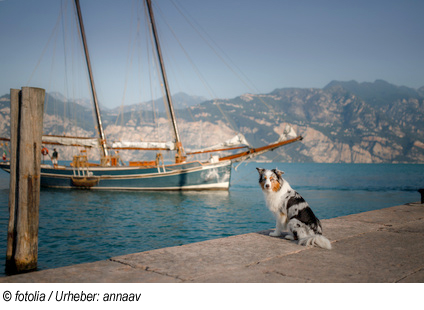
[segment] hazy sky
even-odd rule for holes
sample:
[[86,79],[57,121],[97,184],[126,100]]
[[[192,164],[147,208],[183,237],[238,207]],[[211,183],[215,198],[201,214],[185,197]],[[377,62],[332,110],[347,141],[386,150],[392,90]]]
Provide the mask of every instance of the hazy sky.
[[[382,79],[394,84],[417,88],[424,85],[424,1],[393,0],[338,0],[330,1],[308,0],[153,0],[172,93],[183,91],[189,94],[207,97],[232,98],[247,92],[266,93],[276,88],[293,87],[321,88],[333,80],[354,80],[361,82]],[[81,50],[76,40],[72,1],[48,0],[0,0],[0,95],[8,93],[10,88],[34,86],[76,97],[88,96],[84,89],[87,85]],[[137,32],[137,23],[144,24],[144,13],[138,14],[138,6],[134,0],[80,0],[81,4],[97,89],[101,103],[112,108],[124,102],[130,104],[145,100],[152,86],[142,86],[141,72],[156,76],[141,59],[142,55],[150,55],[147,49],[142,47],[147,38],[142,28]],[[64,86],[72,83],[78,86]]]

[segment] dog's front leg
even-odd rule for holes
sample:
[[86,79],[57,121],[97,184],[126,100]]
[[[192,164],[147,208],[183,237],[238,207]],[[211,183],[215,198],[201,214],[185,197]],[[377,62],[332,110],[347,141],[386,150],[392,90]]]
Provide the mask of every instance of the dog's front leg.
[[282,214],[280,214],[277,216],[276,223],[276,229],[268,235],[275,237],[278,237],[282,235],[283,232],[286,228],[286,215]]

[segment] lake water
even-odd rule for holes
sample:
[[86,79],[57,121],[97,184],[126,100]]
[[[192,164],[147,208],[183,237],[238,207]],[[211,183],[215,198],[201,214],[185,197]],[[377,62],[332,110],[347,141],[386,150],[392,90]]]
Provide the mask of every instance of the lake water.
[[[417,190],[424,187],[424,165],[394,164],[372,164],[258,163],[251,162],[239,166],[235,172],[233,168],[230,192],[101,192],[91,191],[42,189],[40,197],[39,250],[38,264],[39,270],[107,259],[114,256],[179,245],[269,229],[274,227],[274,219],[265,206],[263,195],[258,184],[258,174],[255,167],[272,168],[277,167],[285,172],[285,177],[294,189],[303,196],[320,219],[324,219],[389,207],[406,203],[420,201],[420,195]],[[4,276],[4,271],[7,242],[9,175],[0,170],[0,276]]]

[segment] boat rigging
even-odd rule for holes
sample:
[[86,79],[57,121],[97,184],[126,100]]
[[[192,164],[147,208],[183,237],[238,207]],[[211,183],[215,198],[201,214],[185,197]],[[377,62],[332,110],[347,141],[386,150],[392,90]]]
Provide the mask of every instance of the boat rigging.
[[[89,79],[97,124],[98,138],[89,138],[85,137],[48,135],[43,136],[43,144],[48,144],[70,146],[82,146],[86,148],[101,148],[101,159],[99,164],[89,162],[86,153],[74,156],[70,166],[41,164],[41,185],[46,187],[91,189],[102,190],[147,190],[151,191],[172,190],[228,190],[230,185],[232,163],[252,158],[285,145],[301,140],[302,136],[297,136],[291,128],[286,128],[285,133],[274,143],[257,148],[253,148],[246,140],[243,135],[239,134],[234,138],[217,145],[201,150],[186,153],[182,143],[171,95],[160,43],[155,21],[151,0],[145,0],[151,33],[154,39],[156,54],[159,64],[168,110],[172,123],[174,142],[129,142],[121,141],[108,143],[105,134],[98,101],[81,10],[80,0],[74,0]],[[108,150],[142,150],[159,151],[166,150],[175,151],[175,162],[171,164],[165,164],[161,152],[157,153],[155,161],[130,161],[127,166],[123,165],[119,155],[110,155]],[[217,153],[238,150],[244,148],[248,149],[239,153],[223,156],[215,155],[204,161],[187,160],[187,155]],[[0,163],[2,169],[10,172],[10,163]]]

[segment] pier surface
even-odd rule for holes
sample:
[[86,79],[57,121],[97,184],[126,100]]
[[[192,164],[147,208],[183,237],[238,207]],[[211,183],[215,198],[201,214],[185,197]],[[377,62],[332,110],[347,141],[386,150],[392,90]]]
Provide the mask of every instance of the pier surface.
[[46,270],[0,278],[0,282],[143,282],[173,283],[184,282],[229,282],[233,283],[244,282],[256,283],[267,282],[300,282],[347,282],[351,283],[366,282],[378,283],[385,282],[424,282],[424,205],[419,202],[325,220],[322,220],[324,235],[331,241],[333,249],[308,248],[287,240],[268,236],[268,231],[247,234],[121,256],[102,261]]

